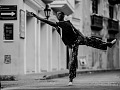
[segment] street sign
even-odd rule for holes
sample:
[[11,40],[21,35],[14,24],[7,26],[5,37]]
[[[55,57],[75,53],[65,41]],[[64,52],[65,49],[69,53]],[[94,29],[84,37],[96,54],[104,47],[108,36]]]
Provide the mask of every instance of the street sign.
[[17,5],[0,5],[0,20],[17,20]]

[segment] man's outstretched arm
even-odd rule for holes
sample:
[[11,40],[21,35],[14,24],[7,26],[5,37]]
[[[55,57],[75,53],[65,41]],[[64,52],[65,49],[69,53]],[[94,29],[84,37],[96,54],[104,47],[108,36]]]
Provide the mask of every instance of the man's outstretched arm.
[[38,16],[32,12],[29,12],[30,14],[43,22],[44,22],[54,27],[57,27],[57,24],[55,22],[49,21]]

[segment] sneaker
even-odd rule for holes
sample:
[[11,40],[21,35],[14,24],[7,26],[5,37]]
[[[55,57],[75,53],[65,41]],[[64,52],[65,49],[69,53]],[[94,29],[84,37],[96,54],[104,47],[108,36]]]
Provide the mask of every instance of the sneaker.
[[108,42],[108,47],[110,47],[110,48],[116,43],[117,39],[112,40],[109,44]]
[[74,83],[70,82],[69,81],[68,86],[72,86],[73,84]]

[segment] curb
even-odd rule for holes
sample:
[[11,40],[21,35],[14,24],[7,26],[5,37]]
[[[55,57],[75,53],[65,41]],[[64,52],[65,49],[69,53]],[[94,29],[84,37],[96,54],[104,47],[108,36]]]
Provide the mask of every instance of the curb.
[[[41,80],[45,80],[52,79],[59,78],[67,76],[69,76],[69,71],[67,71],[63,73],[57,73],[49,75],[50,74],[44,75],[41,76],[43,77],[37,77],[37,79]],[[96,69],[98,70],[83,70],[82,72],[82,70],[75,72],[78,74],[82,74],[89,73],[87,74],[96,73],[107,72],[116,71],[120,71],[120,69],[115,69],[109,70],[111,69],[104,70],[100,70]],[[17,76],[13,75],[1,75],[0,77],[0,81],[16,81],[17,80],[18,81],[19,80]],[[35,79],[35,78],[34,77],[34,79]]]
[[49,75],[42,78],[39,80],[45,80],[58,78],[64,77],[69,75],[69,73],[63,73],[61,74]]
[[[92,73],[96,73],[107,72],[116,71],[120,71],[120,69],[116,69],[112,70],[92,70],[80,71],[75,72],[78,74],[83,74],[87,73],[91,74]],[[50,75],[42,78],[39,80],[43,80],[52,79],[64,77],[69,75],[69,73],[60,73],[62,74]]]

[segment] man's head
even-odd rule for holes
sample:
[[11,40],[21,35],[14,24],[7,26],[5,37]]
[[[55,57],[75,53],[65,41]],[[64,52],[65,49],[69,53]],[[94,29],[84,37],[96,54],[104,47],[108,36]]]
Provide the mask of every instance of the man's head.
[[64,21],[64,18],[65,14],[64,13],[59,11],[58,13],[57,11],[57,19],[60,21]]

